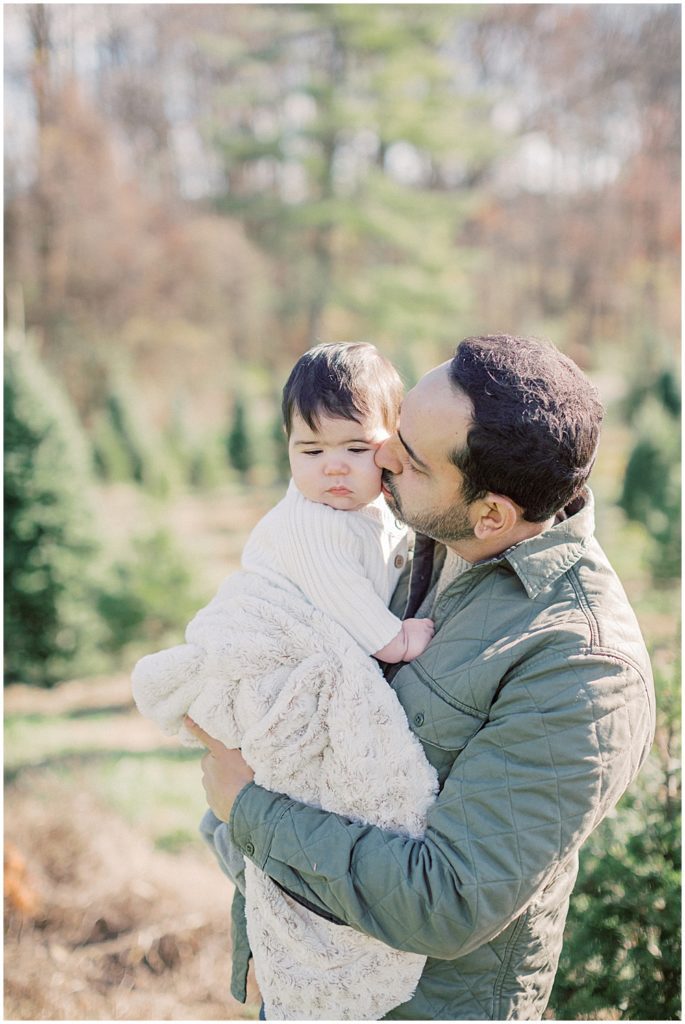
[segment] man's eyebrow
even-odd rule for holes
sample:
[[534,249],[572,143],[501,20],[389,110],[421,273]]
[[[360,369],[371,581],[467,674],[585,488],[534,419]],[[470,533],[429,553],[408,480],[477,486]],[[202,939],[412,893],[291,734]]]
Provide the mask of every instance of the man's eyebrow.
[[397,435],[401,443],[414,462],[426,471],[430,471],[430,467],[420,458],[416,454],[402,436],[399,430],[397,430]]

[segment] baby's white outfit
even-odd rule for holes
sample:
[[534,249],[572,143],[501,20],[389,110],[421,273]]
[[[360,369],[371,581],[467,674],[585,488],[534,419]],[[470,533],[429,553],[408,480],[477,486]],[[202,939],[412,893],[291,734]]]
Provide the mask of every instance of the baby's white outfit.
[[[437,792],[437,778],[395,695],[370,655],[384,646],[400,631],[401,621],[386,608],[407,557],[407,528],[396,522],[382,497],[358,511],[338,511],[304,498],[292,481],[284,498],[256,525],[243,551],[242,570],[226,579],[213,600],[188,625],[185,644],[142,658],[133,671],[133,693],[140,710],[167,731],[189,739],[181,720],[186,712],[210,734],[232,748],[240,747],[260,786],[358,821],[416,837],[423,835],[427,811]],[[249,860],[244,867],[247,929],[267,1019],[326,1020],[378,1019],[411,997],[424,967],[426,957],[390,948],[372,937],[322,918],[290,898]]]
[[395,519],[381,495],[373,502],[356,511],[341,511],[305,498],[291,480],[285,497],[265,515],[253,530],[244,548],[241,563],[244,570],[255,572],[268,578],[275,574],[294,583],[318,609],[328,614],[348,631],[367,654],[373,654],[391,641],[400,631],[403,622],[387,609],[408,554],[407,527]]

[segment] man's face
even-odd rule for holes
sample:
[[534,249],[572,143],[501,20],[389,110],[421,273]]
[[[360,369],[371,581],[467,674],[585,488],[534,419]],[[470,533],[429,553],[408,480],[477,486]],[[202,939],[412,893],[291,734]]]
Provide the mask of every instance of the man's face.
[[382,467],[383,492],[390,509],[403,521],[418,531],[446,544],[471,539],[474,535],[468,504],[463,501],[461,475],[449,458],[450,452],[465,445],[472,416],[471,402],[465,394],[452,387],[448,378],[448,362],[427,373],[404,398],[397,433],[383,443],[376,453],[376,463]]

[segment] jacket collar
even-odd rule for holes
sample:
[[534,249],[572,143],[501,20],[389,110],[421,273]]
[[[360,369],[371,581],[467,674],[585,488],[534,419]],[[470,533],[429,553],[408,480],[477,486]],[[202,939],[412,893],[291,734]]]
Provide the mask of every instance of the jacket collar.
[[554,583],[580,559],[594,536],[594,497],[587,487],[581,496],[564,509],[553,526],[541,534],[520,542],[496,556],[474,565],[483,565],[507,562],[519,578],[531,600]]
[[[473,564],[471,571],[479,567],[507,563],[519,578],[529,597],[533,599],[576,563],[587,548],[594,535],[594,497],[588,487],[581,496],[559,513],[555,525],[540,535],[520,542],[496,556]],[[403,617],[412,617],[420,606],[431,583],[436,577],[444,561],[446,547],[423,535],[417,533],[407,605]]]

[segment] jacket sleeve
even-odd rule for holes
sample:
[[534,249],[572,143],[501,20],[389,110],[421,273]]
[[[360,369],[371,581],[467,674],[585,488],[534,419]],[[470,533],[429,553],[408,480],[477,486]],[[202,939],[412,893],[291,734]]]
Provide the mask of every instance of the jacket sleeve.
[[653,733],[653,713],[644,679],[633,665],[613,655],[576,652],[528,664],[524,673],[506,681],[492,707],[489,720],[459,754],[429,815],[424,839],[414,840],[310,807],[250,784],[238,796],[228,825],[237,846],[279,884],[358,929],[396,948],[447,959],[465,955],[499,933],[541,892],[620,796],[648,753]]
[[244,895],[245,891],[245,864],[243,855],[232,842],[229,834],[227,824],[216,817],[211,810],[207,810],[200,823],[199,830],[203,838],[214,854],[221,869],[238,890]]

